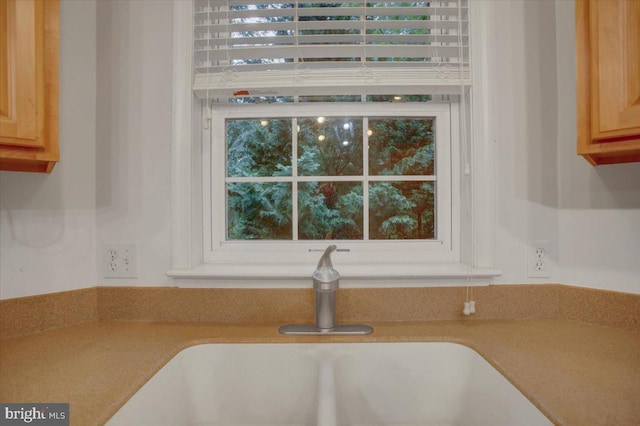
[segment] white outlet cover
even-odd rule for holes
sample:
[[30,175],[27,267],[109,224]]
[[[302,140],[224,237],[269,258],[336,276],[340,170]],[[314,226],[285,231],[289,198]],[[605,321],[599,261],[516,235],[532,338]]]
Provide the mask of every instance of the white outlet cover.
[[137,243],[103,243],[102,250],[102,260],[103,276],[106,278],[137,278],[137,266],[138,250]]
[[527,254],[527,276],[530,278],[550,278],[551,276],[552,269],[550,253],[550,242],[546,241],[533,241],[529,243]]

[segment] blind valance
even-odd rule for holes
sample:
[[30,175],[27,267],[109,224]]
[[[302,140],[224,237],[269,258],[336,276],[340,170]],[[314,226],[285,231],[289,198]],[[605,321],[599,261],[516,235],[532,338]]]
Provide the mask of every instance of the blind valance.
[[235,93],[270,95],[352,93],[380,94],[385,93],[418,93],[440,94],[459,93],[461,85],[469,85],[469,28],[467,0],[419,2],[370,2],[362,0],[332,3],[320,3],[301,0],[285,2],[258,0],[194,0],[194,37],[193,51],[194,89],[197,93],[219,96],[231,96]]

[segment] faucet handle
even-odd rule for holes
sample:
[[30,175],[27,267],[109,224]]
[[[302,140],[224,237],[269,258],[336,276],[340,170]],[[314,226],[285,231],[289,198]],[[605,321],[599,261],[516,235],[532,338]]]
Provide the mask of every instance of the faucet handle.
[[331,259],[331,253],[335,251],[338,247],[335,245],[329,245],[325,250],[323,254],[318,263],[317,268],[318,269],[325,267],[333,268],[332,262]]
[[338,286],[340,275],[333,267],[331,259],[331,253],[337,249],[336,245],[329,245],[320,259],[317,267],[312,276],[314,284],[314,288],[324,290],[334,290],[338,288]]

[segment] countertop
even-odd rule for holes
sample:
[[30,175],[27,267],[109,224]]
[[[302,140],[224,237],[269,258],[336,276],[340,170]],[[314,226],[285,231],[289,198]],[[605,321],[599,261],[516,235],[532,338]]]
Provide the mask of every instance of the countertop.
[[70,402],[71,425],[86,426],[104,424],[137,390],[180,350],[193,345],[209,343],[389,342],[445,341],[464,344],[479,353],[529,398],[550,420],[559,425],[637,425],[640,418],[640,333],[564,319],[550,319],[396,322],[372,323],[374,334],[367,336],[282,336],[277,333],[278,324],[250,324],[234,325],[198,322],[155,322],[99,320],[31,335],[0,340],[0,402]]

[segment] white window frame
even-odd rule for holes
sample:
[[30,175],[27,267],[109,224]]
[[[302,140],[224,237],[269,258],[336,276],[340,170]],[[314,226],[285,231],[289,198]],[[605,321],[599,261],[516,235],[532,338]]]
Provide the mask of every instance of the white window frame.
[[[203,113],[199,100],[194,98],[192,84],[191,42],[192,34],[192,3],[174,0],[173,51],[174,58],[173,83],[172,172],[172,198],[171,269],[167,272],[169,276],[182,279],[207,278],[219,284],[218,278],[225,279],[223,285],[242,286],[281,286],[265,279],[308,278],[311,270],[317,261],[318,253],[313,251],[300,254],[300,258],[284,262],[240,263],[227,259],[215,263],[204,248],[207,241],[205,220],[206,206],[211,204],[206,195],[211,193],[210,180],[203,180],[203,173],[207,165],[205,159],[210,157],[207,146],[199,136],[202,132]],[[469,97],[470,105],[466,105],[471,128],[472,150],[469,159],[471,174],[468,184],[461,184],[459,227],[453,226],[452,240],[459,251],[453,250],[454,258],[442,259],[434,258],[418,263],[401,262],[392,255],[387,263],[364,263],[354,255],[350,261],[340,253],[336,254],[335,263],[339,263],[342,276],[347,279],[366,279],[365,285],[373,285],[377,282],[387,285],[441,285],[443,278],[448,285],[465,285],[486,284],[492,277],[501,274],[494,267],[494,215],[493,140],[489,121],[487,39],[490,2],[470,2],[469,11],[473,25],[470,29],[472,38],[473,95]],[[301,281],[300,286],[309,284]]]
[[[422,118],[435,118],[436,172],[436,206],[437,240],[405,241],[343,241],[335,242],[341,250],[350,250],[341,257],[341,264],[356,265],[367,265],[378,259],[378,263],[453,263],[459,261],[459,246],[451,242],[459,239],[459,211],[458,193],[450,188],[459,186],[457,164],[458,154],[457,149],[459,145],[457,132],[452,132],[451,123],[458,120],[457,103],[410,104],[395,104],[392,109],[388,104],[354,103],[344,104],[322,104],[306,103],[302,104],[267,105],[226,105],[218,107],[212,114],[211,124],[202,139],[212,141],[204,144],[203,166],[205,187],[203,205],[204,262],[208,264],[274,264],[307,262],[317,257],[316,251],[323,251],[331,241],[225,241],[225,209],[224,202],[215,203],[216,200],[225,200],[225,120],[236,118],[271,118],[357,116],[375,117]],[[390,180],[394,177],[384,176],[384,180]],[[379,177],[371,177],[372,181]]]

